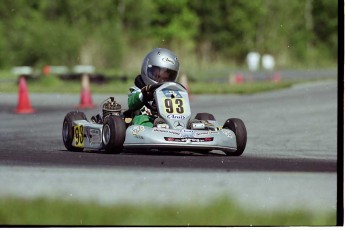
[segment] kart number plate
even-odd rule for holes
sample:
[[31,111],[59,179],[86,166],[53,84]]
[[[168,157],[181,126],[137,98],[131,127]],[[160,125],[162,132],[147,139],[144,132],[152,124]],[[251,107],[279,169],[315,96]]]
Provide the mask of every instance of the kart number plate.
[[184,102],[183,98],[165,98],[164,101],[164,111],[168,114],[183,114],[185,111],[184,106]]
[[84,145],[84,135],[83,126],[81,125],[78,125],[74,126],[74,138],[75,146],[78,147],[83,147]]

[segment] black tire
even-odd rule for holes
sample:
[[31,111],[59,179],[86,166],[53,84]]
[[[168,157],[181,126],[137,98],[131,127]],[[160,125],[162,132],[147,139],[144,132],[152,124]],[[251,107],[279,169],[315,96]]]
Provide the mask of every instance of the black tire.
[[232,130],[235,134],[236,135],[237,151],[233,152],[227,151],[224,152],[228,155],[239,156],[243,153],[246,146],[247,138],[247,133],[246,128],[242,120],[237,118],[230,118],[224,123],[223,128]]
[[72,146],[72,144],[74,136],[73,121],[78,120],[88,120],[83,112],[76,111],[72,111],[67,114],[64,119],[62,129],[62,136],[63,142],[67,150],[72,151],[78,152],[83,151],[83,148],[76,147]]
[[195,119],[200,120],[215,120],[215,118],[212,114],[208,113],[197,113],[195,117]]
[[125,122],[121,117],[117,116],[110,116],[105,119],[103,126],[102,135],[102,140],[106,153],[111,153],[118,154],[122,151],[126,133],[126,126]]

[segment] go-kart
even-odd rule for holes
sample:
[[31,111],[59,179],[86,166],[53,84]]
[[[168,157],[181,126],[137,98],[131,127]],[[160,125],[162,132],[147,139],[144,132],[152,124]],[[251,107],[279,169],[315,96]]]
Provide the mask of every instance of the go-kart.
[[235,118],[228,119],[221,125],[211,113],[198,113],[192,118],[188,92],[181,84],[173,82],[154,84],[150,89],[153,95],[153,101],[144,100],[145,106],[155,113],[156,118],[153,127],[132,124],[132,119],[134,115],[133,111],[127,110],[123,112],[121,109],[121,105],[117,103],[113,97],[106,99],[102,104],[103,115],[97,120],[88,121],[84,113],[79,111],[73,111],[68,113],[65,117],[63,123],[62,132],[63,142],[68,151],[83,151],[83,149],[100,150],[105,150],[106,153],[111,153],[118,154],[125,150],[154,150],[191,151],[195,152],[206,153],[213,150],[221,150],[227,155],[240,156],[246,147],[247,137],[246,127],[241,119]]

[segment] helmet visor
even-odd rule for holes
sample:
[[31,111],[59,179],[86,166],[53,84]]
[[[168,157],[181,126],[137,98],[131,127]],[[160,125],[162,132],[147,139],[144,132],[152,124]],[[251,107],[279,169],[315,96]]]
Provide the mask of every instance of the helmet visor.
[[159,83],[164,82],[172,82],[176,80],[177,76],[177,71],[172,70],[167,68],[164,68],[156,66],[148,66],[147,71],[148,77],[155,81]]

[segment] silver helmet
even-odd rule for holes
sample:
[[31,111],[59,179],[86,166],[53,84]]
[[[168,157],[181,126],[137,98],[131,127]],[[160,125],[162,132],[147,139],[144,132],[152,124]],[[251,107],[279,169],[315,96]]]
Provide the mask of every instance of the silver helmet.
[[161,48],[155,48],[145,56],[141,69],[141,75],[143,80],[146,85],[159,83],[169,81],[175,81],[178,75],[179,67],[179,63],[178,59],[174,53],[167,49]]

